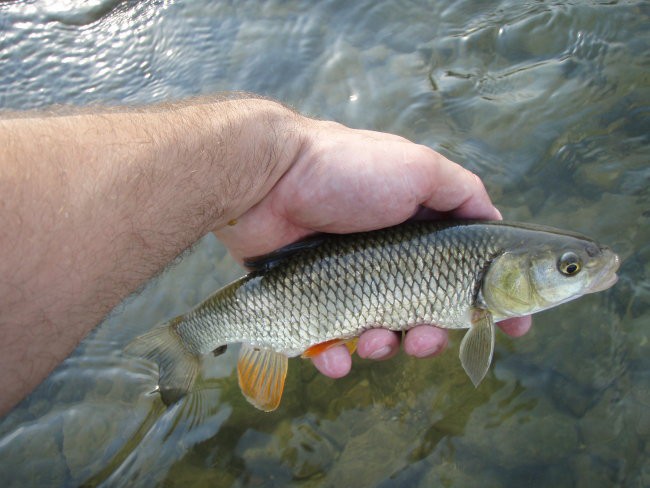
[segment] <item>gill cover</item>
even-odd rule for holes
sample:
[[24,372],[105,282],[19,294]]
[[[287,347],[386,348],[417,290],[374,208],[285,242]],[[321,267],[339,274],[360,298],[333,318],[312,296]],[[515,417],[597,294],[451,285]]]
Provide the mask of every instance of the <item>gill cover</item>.
[[497,317],[501,318],[525,315],[537,310],[539,297],[536,292],[531,274],[531,261],[525,252],[506,252],[493,260],[484,278],[482,288],[482,296],[490,311]]

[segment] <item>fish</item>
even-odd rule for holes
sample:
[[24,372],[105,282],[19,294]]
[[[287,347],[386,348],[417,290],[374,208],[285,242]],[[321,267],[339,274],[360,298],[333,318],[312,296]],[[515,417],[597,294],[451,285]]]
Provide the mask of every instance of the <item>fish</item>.
[[352,351],[354,340],[365,330],[379,327],[401,332],[420,324],[433,324],[446,329],[467,329],[459,348],[460,363],[476,388],[489,370],[495,345],[495,323],[510,317],[519,317],[549,309],[589,293],[603,291],[616,284],[620,258],[610,248],[580,234],[539,225],[500,221],[410,221],[390,228],[350,234],[318,234],[270,253],[244,262],[251,272],[218,290],[197,307],[133,340],[125,351],[156,362],[159,369],[158,389],[165,404],[173,404],[192,390],[203,356],[212,352],[218,356],[229,344],[242,343],[237,364],[238,383],[246,399],[259,410],[273,411],[280,405],[290,357],[312,357],[337,344],[347,344]]

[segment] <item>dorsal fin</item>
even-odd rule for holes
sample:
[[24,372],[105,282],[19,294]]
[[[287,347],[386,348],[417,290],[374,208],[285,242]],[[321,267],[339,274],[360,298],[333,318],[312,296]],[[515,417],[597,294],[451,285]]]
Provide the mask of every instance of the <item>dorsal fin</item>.
[[245,259],[243,265],[255,272],[266,272],[302,250],[309,249],[317,247],[326,240],[328,234],[318,234],[296,242],[295,242],[264,255],[257,256]]

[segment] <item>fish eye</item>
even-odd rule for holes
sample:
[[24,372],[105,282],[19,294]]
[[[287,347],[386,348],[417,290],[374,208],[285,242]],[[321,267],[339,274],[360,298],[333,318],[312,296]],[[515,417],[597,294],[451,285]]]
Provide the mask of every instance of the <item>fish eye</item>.
[[561,257],[558,263],[558,268],[561,273],[567,276],[572,276],[577,274],[581,269],[582,264],[579,258],[575,253],[571,252],[565,252]]

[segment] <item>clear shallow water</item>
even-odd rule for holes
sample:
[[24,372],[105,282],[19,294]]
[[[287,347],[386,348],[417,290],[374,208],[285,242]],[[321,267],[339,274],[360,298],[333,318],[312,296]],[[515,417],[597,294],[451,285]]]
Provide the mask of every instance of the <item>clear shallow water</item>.
[[293,359],[282,405],[274,415],[252,410],[239,394],[234,369],[236,349],[206,362],[203,392],[198,396],[208,420],[192,426],[178,406],[166,411],[152,394],[156,374],[151,364],[123,357],[120,350],[132,337],[184,311],[240,272],[216,241],[210,237],[112,315],[30,397],[0,422],[0,478],[5,486],[69,485],[121,485],[300,486],[521,486],[650,486],[650,362],[648,335],[650,320],[650,170],[648,166],[649,6],[642,2],[318,2],[135,2],[69,1],[7,2],[0,5],[0,109],[42,108],[52,104],[147,103],[235,89],[267,94],[314,116],[335,119],[348,125],[393,132],[431,146],[480,174],[506,218],[573,228],[611,244],[625,259],[616,288],[535,316],[535,329],[521,340],[498,335],[494,367],[478,391],[468,382],[457,359],[458,334],[441,359],[417,360],[401,356],[380,364],[356,360],[352,374],[337,382],[318,375],[310,364]]

